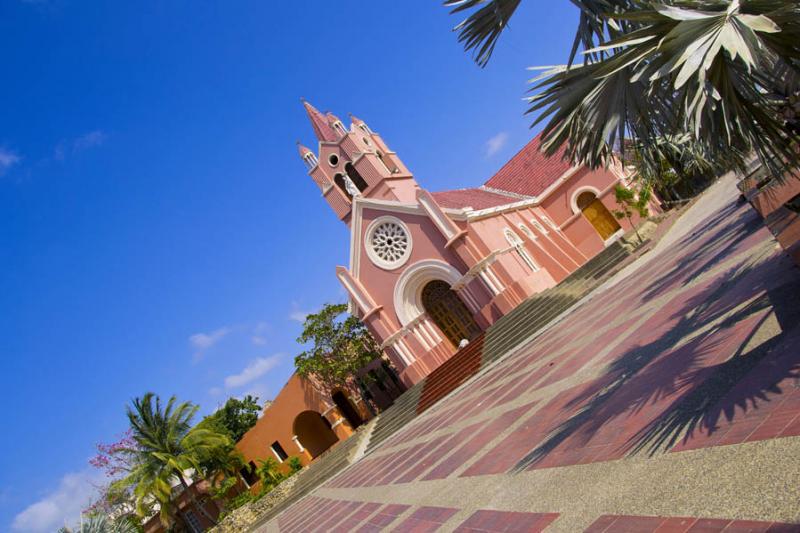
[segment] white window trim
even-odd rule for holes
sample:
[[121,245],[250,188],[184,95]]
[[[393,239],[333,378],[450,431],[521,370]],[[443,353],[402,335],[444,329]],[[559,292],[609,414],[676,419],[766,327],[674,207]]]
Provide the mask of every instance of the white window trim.
[[532,240],[536,240],[538,238],[534,232],[523,223],[519,223],[518,226],[521,231]]
[[540,218],[549,226],[554,230],[556,231],[560,231],[560,228],[556,225],[554,221],[547,216],[545,215],[540,215]]
[[524,242],[511,228],[507,227],[504,230],[505,237],[509,244],[514,247],[517,253],[523,261],[533,272],[537,272],[539,268],[527,251],[524,247]]
[[285,460],[281,458],[279,454],[275,449],[271,443],[270,448],[270,449],[275,456],[279,463],[283,463],[284,461]]
[[311,152],[307,152],[304,157],[304,159],[309,169],[310,170],[317,166],[318,164],[318,160],[315,154]]
[[[412,235],[407,226],[403,221],[396,217],[390,216],[381,216],[371,222],[364,234],[363,242],[367,255],[373,263],[380,268],[386,270],[395,270],[405,265],[410,258],[413,247]],[[392,223],[401,227],[406,234],[407,242],[407,246],[402,257],[398,261],[390,262],[385,260],[379,256],[372,246],[371,242],[373,233],[378,227],[385,223]]]
[[535,219],[531,219],[530,221],[534,228],[544,235],[548,235],[550,233],[549,232],[542,223]]
[[596,199],[599,199],[601,195],[601,191],[595,187],[591,186],[584,186],[579,188],[575,191],[571,197],[570,203],[573,214],[577,214],[581,212],[581,211],[577,204],[577,200],[580,195],[586,192],[590,192],[594,194]]

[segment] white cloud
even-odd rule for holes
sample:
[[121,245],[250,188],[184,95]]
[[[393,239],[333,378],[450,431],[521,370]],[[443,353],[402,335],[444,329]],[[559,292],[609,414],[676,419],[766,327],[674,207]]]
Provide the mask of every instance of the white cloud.
[[307,316],[316,312],[316,310],[302,310],[297,302],[292,302],[292,310],[288,316],[290,320],[303,324],[305,321]]
[[296,311],[292,311],[289,315],[290,320],[295,321],[301,324],[305,322],[307,316],[313,312],[303,311],[298,310]]
[[226,327],[222,327],[209,333],[200,333],[194,334],[189,337],[189,341],[196,349],[207,349],[213,346],[223,338],[230,332],[230,328]]
[[102,473],[88,470],[66,474],[61,479],[57,488],[29,506],[15,516],[12,523],[12,530],[29,533],[42,533],[54,531],[65,524],[72,525],[79,521],[81,511],[88,506],[97,494],[96,486],[102,482]]
[[71,149],[71,153],[77,153],[89,149],[103,145],[108,138],[108,134],[104,131],[98,129],[71,139],[67,139],[59,141],[54,148],[53,157],[56,161],[63,162],[66,158]]
[[77,137],[73,142],[73,151],[77,152],[102,145],[107,140],[108,136],[103,130],[95,130]]
[[195,348],[194,359],[195,361],[199,361],[203,356],[207,350],[211,348],[223,339],[227,335],[231,332],[231,328],[226,326],[207,333],[202,332],[191,335],[188,340],[191,346]]
[[258,358],[250,362],[240,373],[225,377],[224,384],[226,389],[236,388],[244,386],[253,382],[271,370],[279,364],[281,358],[281,354],[277,354],[269,357]]
[[262,346],[266,344],[266,339],[265,335],[269,329],[269,324],[264,321],[260,321],[255,324],[252,330],[252,334],[251,339],[252,344],[258,346]]
[[0,147],[0,176],[1,176],[12,167],[18,163],[19,163],[21,159],[19,155],[12,151],[5,148]]
[[500,132],[486,141],[485,146],[485,153],[486,157],[491,157],[500,151],[506,144],[508,140],[509,136],[507,132]]
[[261,383],[257,383],[252,385],[239,396],[239,399],[243,399],[247,395],[255,397],[259,399],[259,403],[262,404],[268,399],[268,388],[265,384]]

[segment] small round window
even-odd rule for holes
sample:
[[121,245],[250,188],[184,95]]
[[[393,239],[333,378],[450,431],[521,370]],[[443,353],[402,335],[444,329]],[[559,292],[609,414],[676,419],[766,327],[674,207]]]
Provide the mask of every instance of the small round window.
[[369,146],[370,144],[370,140],[365,137],[362,138],[362,139],[365,144]]
[[339,159],[338,155],[334,154],[330,154],[328,158],[328,160],[329,164],[333,167],[337,166],[339,163]]
[[391,269],[397,268],[405,263],[410,256],[412,243],[410,235],[405,225],[400,220],[393,217],[381,217],[373,222],[368,229],[365,241],[367,253],[373,263],[382,268]]

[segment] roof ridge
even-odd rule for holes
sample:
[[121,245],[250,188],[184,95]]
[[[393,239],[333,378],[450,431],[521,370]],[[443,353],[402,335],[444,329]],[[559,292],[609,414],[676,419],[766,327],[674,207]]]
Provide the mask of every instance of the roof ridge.
[[511,198],[520,199],[524,200],[534,198],[531,196],[513,192],[491,187],[484,185],[480,185],[479,189],[492,193],[510,197]]
[[431,191],[432,194],[449,192],[458,191],[466,191],[479,189],[482,187],[461,187],[463,188],[449,189],[441,191]]

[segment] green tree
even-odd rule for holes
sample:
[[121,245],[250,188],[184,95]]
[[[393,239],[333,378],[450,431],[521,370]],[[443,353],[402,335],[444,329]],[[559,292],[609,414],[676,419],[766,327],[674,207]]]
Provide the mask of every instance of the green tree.
[[331,388],[344,385],[352,378],[359,369],[380,356],[380,349],[364,325],[357,317],[350,315],[343,317],[347,310],[346,304],[327,304],[317,313],[308,315],[303,326],[303,331],[297,341],[302,344],[311,344],[310,348],[295,357],[295,366],[298,374],[303,377],[314,376]]
[[230,446],[228,436],[206,428],[191,427],[198,407],[188,402],[178,403],[173,395],[166,405],[162,405],[160,398],[152,393],[147,393],[141,398],[136,398],[126,410],[132,437],[136,445],[122,451],[130,456],[133,467],[123,482],[133,487],[138,513],[142,514],[147,504],[154,499],[159,502],[161,523],[168,524],[172,521],[173,507],[173,485],[176,480],[187,494],[193,508],[212,522],[214,521],[197,499],[195,492],[189,488],[193,481],[188,472],[193,471],[195,477],[200,478],[205,474],[202,464]]
[[256,472],[261,482],[261,488],[262,492],[267,492],[279,484],[288,477],[281,469],[279,463],[273,458],[270,457],[260,461]]
[[295,474],[302,470],[303,466],[299,458],[295,456],[288,458],[287,463],[289,467],[290,472],[290,476]]
[[632,216],[636,213],[642,218],[647,218],[649,214],[648,204],[652,195],[648,187],[644,187],[637,192],[630,188],[617,184],[614,189],[615,195],[615,199],[620,209],[612,211],[618,219],[626,218],[635,231],[640,244],[643,240],[638,229],[633,223]]
[[645,144],[639,143],[633,144],[630,151],[631,161],[637,172],[637,180],[641,185],[653,187],[663,199],[682,200],[680,191],[692,197],[715,178],[731,170],[742,167],[746,164],[747,154],[733,147],[721,154],[711,154],[699,143],[693,140],[689,135],[684,134],[676,136],[662,137]]
[[[628,149],[627,137],[646,147],[665,137],[687,134],[713,159],[733,149],[745,153],[753,151],[777,174],[798,164],[798,122],[794,107],[800,87],[800,3],[777,0],[662,0],[659,4],[637,0],[571,0],[581,13],[568,64],[548,69],[532,83],[529,113],[539,114],[533,125],[548,120],[543,130],[545,152],[551,155],[563,147],[569,159],[596,167],[606,163],[612,149]],[[446,0],[453,13],[470,12],[458,27],[459,39],[481,67],[486,64],[521,0]],[[584,61],[575,62],[581,52]]]
[[248,430],[255,426],[262,408],[257,397],[246,395],[243,399],[229,398],[223,406],[212,414],[205,417],[198,426],[208,428],[227,435],[233,443],[238,442]]

